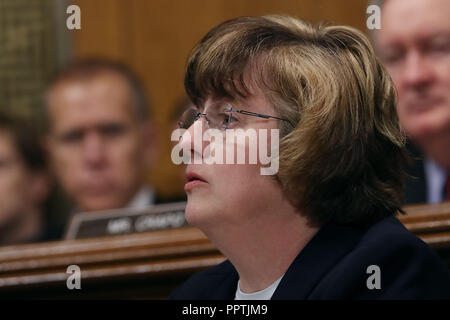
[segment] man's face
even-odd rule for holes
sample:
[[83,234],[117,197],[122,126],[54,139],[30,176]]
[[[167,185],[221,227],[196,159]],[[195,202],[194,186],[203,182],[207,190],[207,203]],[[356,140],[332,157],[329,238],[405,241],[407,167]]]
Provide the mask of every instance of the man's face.
[[450,162],[450,111],[450,21],[449,17],[450,9],[450,0],[387,0],[383,8],[381,29],[377,33],[377,43],[381,58],[389,70],[398,91],[398,112],[400,121],[406,132],[428,152],[437,157],[441,163]]
[[111,73],[103,73],[87,81],[68,81],[58,84],[51,92],[49,96],[49,114],[52,125],[48,142],[54,168],[63,187],[69,196],[80,209],[85,211],[100,210],[123,207],[130,201],[142,183],[144,165],[146,161],[147,144],[146,137],[146,127],[138,121],[130,101],[130,90],[126,82],[118,75]]

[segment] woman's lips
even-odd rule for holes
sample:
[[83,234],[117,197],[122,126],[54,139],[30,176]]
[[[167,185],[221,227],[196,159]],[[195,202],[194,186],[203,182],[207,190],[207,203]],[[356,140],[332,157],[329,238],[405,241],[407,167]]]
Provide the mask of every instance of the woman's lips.
[[207,181],[201,176],[193,172],[188,172],[186,176],[187,182],[184,187],[184,189],[186,192],[190,191],[194,188],[199,186],[207,184]]
[[206,185],[207,183],[203,181],[197,180],[192,180],[194,181],[190,181],[185,184],[184,189],[186,192],[190,191],[194,188],[202,185]]

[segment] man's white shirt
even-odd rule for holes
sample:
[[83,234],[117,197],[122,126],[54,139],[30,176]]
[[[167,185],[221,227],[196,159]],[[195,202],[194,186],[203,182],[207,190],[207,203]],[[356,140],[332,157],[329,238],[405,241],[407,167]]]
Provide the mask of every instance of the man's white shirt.
[[435,161],[431,159],[426,157],[424,160],[424,168],[426,181],[427,193],[427,203],[438,203],[444,201],[444,192],[443,192],[445,185],[447,174],[446,170],[438,165]]

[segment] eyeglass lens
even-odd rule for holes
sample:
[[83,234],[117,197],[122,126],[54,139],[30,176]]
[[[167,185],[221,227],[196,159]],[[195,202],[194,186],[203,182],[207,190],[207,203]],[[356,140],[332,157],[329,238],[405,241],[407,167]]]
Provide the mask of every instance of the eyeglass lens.
[[203,115],[206,119],[209,128],[211,128],[223,130],[227,129],[228,125],[231,120],[231,108],[228,104],[226,106],[219,108],[210,109],[206,115],[200,112],[194,108],[189,109],[184,112],[179,123],[180,128],[188,129],[193,123]]

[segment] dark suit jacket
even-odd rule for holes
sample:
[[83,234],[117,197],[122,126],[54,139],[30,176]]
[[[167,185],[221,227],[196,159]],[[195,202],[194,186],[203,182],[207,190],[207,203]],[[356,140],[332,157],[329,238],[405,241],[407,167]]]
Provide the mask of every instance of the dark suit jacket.
[[[271,299],[450,299],[450,274],[443,262],[425,243],[412,234],[394,217],[384,219],[364,230],[341,225],[330,224],[323,227],[318,232],[298,255],[285,274]],[[234,299],[239,275],[228,260],[212,268],[194,275],[171,295],[169,299]],[[381,289],[368,289],[366,283],[371,274],[366,273],[369,265],[378,265],[381,272]]]
[[411,164],[407,166],[405,171],[409,176],[405,178],[404,185],[405,190],[404,201],[405,204],[428,203],[427,194],[427,181],[424,168],[423,156],[419,150],[419,148],[412,143],[408,141],[407,148],[408,152],[411,157]]

